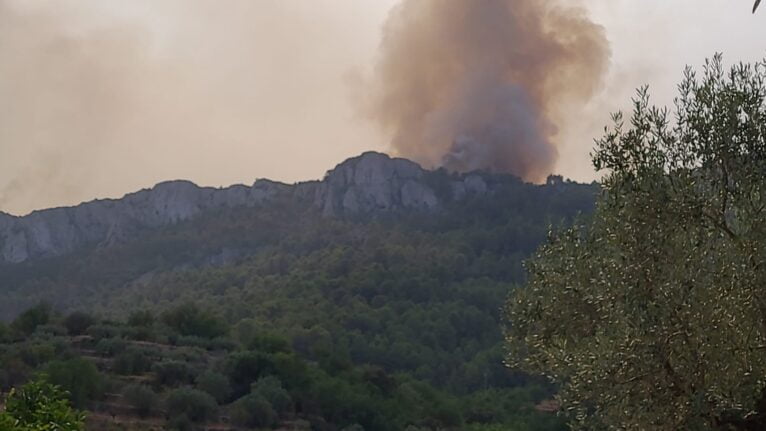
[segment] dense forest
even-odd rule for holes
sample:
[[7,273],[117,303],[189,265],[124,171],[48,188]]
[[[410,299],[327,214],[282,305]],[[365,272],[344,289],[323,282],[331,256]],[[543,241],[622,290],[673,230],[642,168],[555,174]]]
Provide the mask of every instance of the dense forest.
[[[311,215],[288,199],[262,208],[218,210],[170,227],[137,233],[132,240],[112,247],[83,249],[71,255],[0,267],[2,310],[9,323],[0,327],[0,385],[5,391],[43,372],[50,381],[68,390],[75,406],[89,410],[92,427],[120,423],[141,429],[166,422],[178,429],[192,429],[203,422],[241,428],[286,427],[335,430],[468,429],[557,430],[564,425],[549,408],[554,388],[543,379],[531,377],[504,366],[503,306],[508,294],[525,281],[523,262],[545,238],[551,226],[566,225],[592,210],[598,186],[577,184],[552,176],[546,185],[529,185],[511,176],[483,174],[493,193],[466,198],[434,211],[404,211],[345,218]],[[439,193],[455,175],[435,170],[424,179]]]

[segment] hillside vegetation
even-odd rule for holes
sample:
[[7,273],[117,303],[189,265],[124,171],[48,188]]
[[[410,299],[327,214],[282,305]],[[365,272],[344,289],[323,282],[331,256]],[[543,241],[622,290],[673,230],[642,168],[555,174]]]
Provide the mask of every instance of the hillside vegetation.
[[[434,211],[387,212],[364,217],[326,217],[308,212],[290,199],[262,207],[218,210],[168,227],[140,232],[130,241],[113,247],[84,249],[69,255],[1,267],[3,314],[15,320],[5,329],[0,354],[2,388],[18,385],[40,370],[70,392],[74,405],[91,410],[90,423],[107,429],[117,422],[145,430],[168,423],[178,429],[192,429],[194,424],[218,424],[218,429],[280,426],[331,430],[472,429],[563,429],[554,414],[537,411],[554,389],[544,382],[510,370],[503,365],[502,307],[508,293],[525,280],[522,262],[544,239],[550,225],[569,224],[578,214],[591,212],[597,187],[552,179],[547,186],[530,185],[510,176],[482,175],[494,192],[456,202]],[[437,193],[444,193],[453,176],[438,170],[425,178]],[[16,310],[34,307],[19,317]]]

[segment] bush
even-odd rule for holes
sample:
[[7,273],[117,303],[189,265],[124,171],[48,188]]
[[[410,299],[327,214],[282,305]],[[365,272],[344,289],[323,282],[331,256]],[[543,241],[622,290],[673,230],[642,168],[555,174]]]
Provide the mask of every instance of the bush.
[[249,350],[252,350],[267,353],[289,353],[291,350],[290,344],[287,339],[273,334],[265,333],[256,333],[249,338],[246,343]]
[[273,373],[275,367],[271,357],[261,353],[251,352],[240,352],[232,355],[228,358],[226,368],[231,383],[232,381],[235,396],[240,396],[245,395],[249,392],[251,384],[258,380],[261,377]]
[[144,418],[149,415],[152,411],[159,403],[159,397],[152,389],[144,385],[133,384],[126,387],[123,392],[123,395],[126,401],[135,409],[137,414],[141,417]]
[[12,322],[12,328],[26,335],[29,335],[35,331],[38,326],[46,324],[50,322],[52,314],[52,308],[46,303],[41,303],[25,311]]
[[109,324],[103,323],[105,324],[96,324],[89,327],[86,332],[95,339],[99,340],[107,338],[114,338],[122,336],[123,330],[121,327],[115,325]]
[[0,343],[6,343],[10,342],[12,338],[10,329],[7,325],[2,322],[0,322]]
[[89,314],[84,312],[73,312],[65,318],[64,325],[68,331],[69,335],[81,335],[85,333],[87,329],[95,323],[95,319]]
[[139,310],[131,313],[129,317],[127,322],[129,326],[136,327],[140,327],[145,328],[153,326],[155,321],[154,315],[150,311],[146,310]]
[[185,362],[175,361],[168,361],[155,364],[152,368],[156,375],[155,378],[156,383],[160,385],[171,386],[182,384],[192,383],[193,375],[191,368]]
[[36,335],[42,335],[47,338],[48,337],[59,337],[68,335],[68,331],[63,325],[56,323],[48,323],[46,324],[42,324],[37,326],[35,330]]
[[117,355],[114,359],[112,367],[115,373],[123,375],[133,375],[143,373],[150,370],[152,366],[151,361],[145,351],[134,348],[128,348],[127,350]]
[[230,410],[231,421],[237,426],[252,427],[270,427],[276,424],[278,416],[269,402],[262,397],[254,394],[250,394],[240,399],[233,404]]
[[196,387],[214,397],[219,404],[223,404],[231,394],[231,387],[228,379],[225,375],[211,371],[207,371],[196,378]]
[[127,347],[127,343],[123,339],[119,338],[106,338],[99,340],[95,347],[98,354],[106,356],[114,356],[121,353],[125,351]]
[[225,335],[228,331],[226,324],[216,316],[204,310],[193,304],[184,304],[173,309],[163,315],[163,321],[170,327],[183,336],[196,336],[210,339]]
[[283,388],[282,383],[276,376],[267,376],[261,378],[255,383],[252,386],[252,394],[259,396],[268,401],[276,412],[280,415],[282,415],[293,410],[293,401],[289,393]]
[[177,417],[185,414],[192,422],[203,422],[212,418],[217,409],[217,405],[214,399],[206,393],[198,390],[186,388],[179,388],[170,393],[166,401],[166,408],[170,417]]
[[50,343],[35,342],[35,343],[24,345],[19,349],[19,356],[28,366],[35,367],[42,365],[42,364],[51,360],[56,356],[56,350],[54,345]]
[[74,406],[80,408],[84,407],[87,401],[96,399],[101,396],[103,385],[103,378],[93,363],[81,358],[76,358],[65,361],[54,361],[49,363],[45,369],[46,374],[50,383],[57,385],[69,393],[69,398]]
[[29,377],[33,370],[18,357],[0,357],[0,364],[3,364],[0,368],[0,391],[4,391],[9,389],[28,380]]

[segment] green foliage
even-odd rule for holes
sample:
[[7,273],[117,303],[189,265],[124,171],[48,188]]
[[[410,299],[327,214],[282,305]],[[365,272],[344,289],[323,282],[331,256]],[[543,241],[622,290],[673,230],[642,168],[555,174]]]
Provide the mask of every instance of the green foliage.
[[196,388],[207,393],[213,397],[220,404],[224,404],[231,394],[232,389],[228,378],[224,374],[209,370],[203,373],[196,378]]
[[[96,352],[102,355],[109,356],[115,356],[119,354],[124,352],[127,348],[127,344],[125,340],[121,338],[103,338],[97,342],[95,348]],[[131,366],[131,372],[132,370],[132,364]]]
[[84,414],[71,408],[66,398],[66,393],[55,386],[48,383],[43,379],[38,379],[28,383],[22,387],[11,391],[6,400],[5,410],[0,415],[0,425],[4,431],[84,431]]
[[84,312],[79,311],[69,314],[64,320],[64,325],[70,335],[80,335],[85,333],[87,329],[95,323],[95,320],[93,316]]
[[52,310],[49,304],[45,303],[40,303],[37,306],[30,308],[17,317],[12,323],[11,327],[15,330],[27,335],[33,333],[37,327],[49,323],[52,316]]
[[153,326],[155,322],[155,317],[153,313],[149,310],[136,310],[138,311],[131,312],[129,316],[127,321],[128,325],[135,327],[139,327],[148,328]]
[[233,404],[230,410],[232,422],[236,425],[250,427],[270,427],[276,424],[279,417],[269,402],[259,395],[250,394],[240,399]]
[[235,353],[228,358],[226,368],[229,380],[233,385],[234,395],[238,397],[243,395],[249,392],[251,384],[261,377],[270,374],[275,368],[272,358],[266,354],[249,351]]
[[7,343],[11,341],[12,339],[11,329],[4,323],[0,321],[0,343]]
[[291,350],[289,342],[286,338],[274,334],[260,333],[256,333],[251,335],[244,340],[242,340],[243,344],[252,350],[269,353],[277,353],[281,352],[285,353]]
[[126,387],[123,391],[123,395],[125,399],[136,411],[140,417],[146,417],[160,404],[158,395],[149,387],[144,385],[133,384]]
[[206,393],[198,390],[186,388],[179,388],[170,393],[165,403],[169,417],[177,417],[183,415],[187,417],[193,422],[202,422],[211,419],[217,410],[217,405],[214,399]]
[[689,70],[681,86],[673,123],[667,111],[651,107],[646,90],[640,92],[628,125],[616,114],[615,125],[598,144],[594,159],[596,168],[608,171],[593,221],[554,233],[529,264],[530,278],[527,288],[518,290],[509,304],[511,362],[530,371],[543,373],[562,385],[561,402],[576,429],[695,429],[766,429],[766,326],[766,304],[762,293],[766,278],[766,213],[766,64],[738,65],[725,72],[719,55],[707,64],[701,77]]
[[152,370],[155,374],[155,383],[160,385],[169,386],[177,386],[183,384],[191,383],[193,380],[193,373],[190,367],[186,362],[178,361],[166,361],[157,363],[152,366]]
[[102,394],[102,377],[93,363],[80,358],[76,358],[63,361],[59,360],[50,362],[45,368],[45,373],[51,383],[60,387],[69,394],[69,398],[73,405],[78,408],[84,408],[87,401],[97,399]]
[[180,334],[186,336],[194,336],[212,339],[226,334],[228,329],[225,323],[216,316],[208,311],[203,310],[196,305],[191,303],[187,303],[178,306],[166,313],[162,316],[164,322]]
[[[531,185],[506,175],[479,174],[493,192],[448,205],[436,212],[394,212],[375,218],[340,219],[323,217],[299,200],[255,208],[227,208],[164,228],[140,230],[127,243],[14,266],[0,266],[0,315],[12,316],[32,297],[45,297],[67,309],[79,309],[115,319],[88,326],[87,337],[71,337],[56,331],[37,331],[28,340],[18,337],[0,348],[0,371],[10,370],[7,380],[24,380],[27,375],[65,352],[51,343],[66,343],[75,354],[94,355],[93,362],[111,375],[109,393],[126,393],[127,382],[149,384],[161,400],[181,386],[208,393],[243,423],[276,424],[301,420],[318,430],[362,428],[369,431],[395,431],[407,429],[466,429],[485,420],[515,430],[536,422],[545,430],[558,430],[559,422],[529,406],[553,394],[553,387],[504,368],[501,305],[509,291],[526,279],[521,261],[539,245],[549,224],[569,223],[577,213],[591,211],[597,187],[557,180],[545,185]],[[424,179],[446,197],[465,176],[442,171],[426,174]],[[167,426],[190,430],[196,426],[184,409],[177,409]],[[482,404],[493,403],[487,393],[502,400],[496,410]],[[216,257],[225,252],[238,257],[222,263]],[[146,373],[146,359],[152,360],[152,374]],[[53,315],[51,330],[61,322]]]
[[293,410],[293,402],[289,393],[283,388],[282,383],[278,377],[272,376],[267,376],[259,379],[254,383],[251,389],[251,394],[261,397],[269,403],[278,415],[285,415]]
[[[131,375],[140,374],[150,370],[152,367],[152,361],[148,354],[143,349],[131,347],[121,352],[115,356],[112,364],[112,368],[115,373],[123,375]],[[102,348],[108,349],[114,347],[114,345],[102,346]]]
[[20,347],[17,353],[18,357],[25,363],[30,366],[35,367],[39,366],[53,359],[56,355],[56,347],[51,343],[46,341],[36,340],[32,340],[32,341]]

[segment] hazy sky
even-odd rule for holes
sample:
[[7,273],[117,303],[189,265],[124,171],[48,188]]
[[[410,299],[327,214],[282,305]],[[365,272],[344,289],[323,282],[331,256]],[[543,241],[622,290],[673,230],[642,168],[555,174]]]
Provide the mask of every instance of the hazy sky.
[[[99,197],[116,197],[163,180],[183,178],[211,186],[247,183],[262,177],[289,182],[318,178],[342,159],[371,149],[387,151],[389,139],[358,114],[357,108],[374,65],[383,25],[394,0],[0,0],[0,210],[20,215],[38,208],[73,204]],[[752,0],[583,0],[594,21],[604,26],[612,51],[609,76],[601,91],[589,104],[576,108],[559,126],[559,160],[556,171],[574,179],[588,181],[595,178],[587,155],[613,110],[626,106],[636,87],[649,83],[657,103],[670,103],[685,64],[697,65],[717,51],[724,52],[726,62],[758,60],[766,56],[766,10],[751,16]]]

